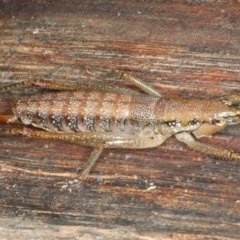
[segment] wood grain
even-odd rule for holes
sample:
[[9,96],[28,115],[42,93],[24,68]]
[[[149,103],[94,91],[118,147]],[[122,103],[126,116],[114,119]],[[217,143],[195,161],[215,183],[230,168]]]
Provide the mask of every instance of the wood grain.
[[[159,91],[168,96],[211,97],[239,90],[240,82],[240,14],[238,1],[219,1],[215,3],[211,1],[182,1],[176,2],[158,1],[32,1],[0,1],[0,84],[3,85],[28,79],[45,79],[63,82],[113,83],[127,85],[124,81],[107,74],[113,69],[128,71],[156,87]],[[17,171],[2,168],[0,172],[1,182],[0,186],[1,238],[7,237],[8,232],[10,238],[28,239],[34,235],[36,239],[58,238],[107,239],[238,239],[240,235],[240,163],[214,159],[192,151],[173,138],[157,148],[142,150],[105,150],[86,181],[81,184],[74,178],[24,174]],[[0,162],[26,169],[60,173],[75,173],[78,166],[82,168],[92,149],[63,142],[7,136],[0,136]],[[211,139],[201,139],[201,141],[240,151],[240,128],[234,128],[218,133]],[[11,105],[15,98],[31,94],[37,94],[42,91],[30,88],[0,94],[0,114],[11,113]]]

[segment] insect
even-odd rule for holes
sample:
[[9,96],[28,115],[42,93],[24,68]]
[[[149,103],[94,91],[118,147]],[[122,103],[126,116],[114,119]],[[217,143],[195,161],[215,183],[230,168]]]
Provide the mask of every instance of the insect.
[[240,154],[220,147],[207,145],[194,140],[198,138],[211,135],[219,131],[229,125],[240,123],[240,109],[237,107],[240,102],[240,94],[234,94],[214,100],[210,99],[174,98],[161,97],[161,94],[138,78],[121,71],[116,71],[117,75],[138,87],[141,91],[134,90],[129,88],[111,85],[94,85],[84,84],[76,85],[64,84],[43,80],[29,80],[0,88],[0,91],[10,90],[22,86],[33,85],[43,88],[60,90],[57,92],[21,98],[16,100],[15,104],[12,108],[12,115],[0,115],[0,123],[4,124],[9,123],[21,123],[27,126],[32,124],[36,129],[25,127],[23,129],[13,128],[9,130],[0,129],[0,132],[15,135],[22,135],[35,138],[57,139],[87,146],[94,148],[87,162],[86,167],[79,177],[82,180],[86,178],[97,159],[105,148],[128,148],[133,149],[140,148],[152,148],[160,145],[167,139],[174,135],[180,141],[184,143],[190,148],[215,157],[223,158],[229,160],[240,160]]

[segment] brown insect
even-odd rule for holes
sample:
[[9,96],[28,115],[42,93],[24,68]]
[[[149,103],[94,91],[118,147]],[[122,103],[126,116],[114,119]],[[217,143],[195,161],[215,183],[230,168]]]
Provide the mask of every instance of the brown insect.
[[[44,94],[36,96],[26,97],[18,99],[12,109],[13,115],[0,115],[0,123],[21,123],[25,125],[30,125],[46,131],[24,128],[22,130],[15,128],[8,130],[1,129],[1,132],[16,135],[22,135],[35,138],[57,139],[92,147],[94,148],[87,162],[87,166],[80,176],[81,181],[85,178],[102,152],[104,148],[151,148],[160,145],[169,137],[174,136],[180,141],[188,145],[190,148],[212,156],[223,158],[229,160],[240,160],[240,154],[228,150],[220,147],[211,146],[195,141],[195,138],[211,135],[229,125],[240,123],[240,111],[237,106],[240,102],[240,94],[235,94],[216,100],[212,100],[184,98],[170,98],[162,97],[160,93],[139,79],[121,71],[115,71],[119,76],[139,87],[144,93],[128,88],[110,85],[75,85],[63,84],[42,80],[30,80],[0,88],[0,91],[10,90],[19,86],[34,85],[44,88],[50,89],[61,90],[59,92]],[[26,171],[30,173],[34,171]]]

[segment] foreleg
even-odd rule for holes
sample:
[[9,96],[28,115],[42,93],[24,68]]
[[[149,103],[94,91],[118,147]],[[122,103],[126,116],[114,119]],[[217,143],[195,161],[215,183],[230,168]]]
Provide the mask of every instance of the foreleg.
[[224,96],[218,99],[220,100],[220,101],[229,106],[235,105],[239,105],[240,103],[240,93],[235,93],[237,94],[232,94]]
[[190,133],[184,132],[183,132],[175,135],[178,140],[185,143],[188,147],[192,149],[203,153],[209,155],[216,157],[223,158],[229,160],[240,160],[240,156],[239,154],[220,147],[213,146],[209,145],[199,142],[195,141],[195,140]]

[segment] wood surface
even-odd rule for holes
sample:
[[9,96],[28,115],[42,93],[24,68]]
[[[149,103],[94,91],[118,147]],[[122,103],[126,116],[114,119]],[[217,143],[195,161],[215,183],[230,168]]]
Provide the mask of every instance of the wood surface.
[[[18,171],[1,168],[0,175],[0,239],[166,239],[240,239],[240,163],[212,158],[188,149],[185,145],[172,138],[157,148],[141,150],[117,149],[105,150],[94,167],[88,179],[80,184],[74,176],[78,167],[82,167],[93,149],[64,142],[0,135],[0,163],[31,170],[59,173],[59,177],[23,173]],[[113,69],[123,70],[142,78],[166,96],[176,96],[209,98],[240,90],[240,3],[236,1],[99,1],[13,1],[0,1],[0,86],[29,79],[45,79],[63,82],[73,82],[110,83],[131,86],[122,80],[108,74]],[[200,141],[221,146],[240,152],[240,128],[236,127],[217,133],[211,138]],[[11,105],[16,98],[30,94],[37,94],[45,91],[28,88],[0,94],[0,114],[7,114],[11,112]],[[64,173],[73,175],[64,177]]]

